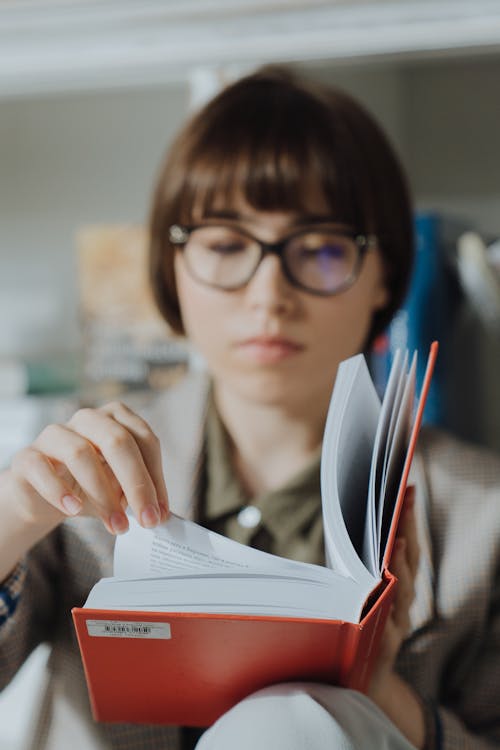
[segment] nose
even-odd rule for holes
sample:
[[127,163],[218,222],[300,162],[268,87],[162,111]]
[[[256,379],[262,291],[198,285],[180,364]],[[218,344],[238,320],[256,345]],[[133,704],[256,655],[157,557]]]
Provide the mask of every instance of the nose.
[[245,290],[246,303],[253,308],[276,314],[286,314],[294,308],[295,291],[284,275],[279,257],[274,254],[268,254],[262,260],[253,276],[248,283]]

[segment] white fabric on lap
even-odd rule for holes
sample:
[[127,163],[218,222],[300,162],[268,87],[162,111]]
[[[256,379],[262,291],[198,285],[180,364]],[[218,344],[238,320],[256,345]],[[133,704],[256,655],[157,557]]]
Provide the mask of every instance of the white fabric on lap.
[[365,696],[358,692],[316,683],[287,683],[269,687],[254,693],[235,706],[217,721],[202,737],[196,746],[198,750],[291,750],[361,750],[370,747],[379,750],[415,750],[391,721]]

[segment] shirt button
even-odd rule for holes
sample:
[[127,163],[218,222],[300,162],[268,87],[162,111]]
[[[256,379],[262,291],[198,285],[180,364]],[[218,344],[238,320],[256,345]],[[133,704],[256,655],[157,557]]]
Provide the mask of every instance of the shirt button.
[[240,525],[245,528],[254,528],[258,526],[261,520],[262,515],[260,510],[255,506],[250,505],[245,507],[238,513],[237,520]]

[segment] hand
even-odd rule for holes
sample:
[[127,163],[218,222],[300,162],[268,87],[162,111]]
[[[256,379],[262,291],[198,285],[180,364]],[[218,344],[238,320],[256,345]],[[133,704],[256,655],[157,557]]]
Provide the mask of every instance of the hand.
[[409,611],[414,598],[415,591],[414,584],[418,568],[419,556],[419,550],[414,509],[414,502],[415,494],[414,487],[407,487],[396,540],[390,566],[391,572],[397,577],[398,581],[395,598],[383,633],[378,658],[372,676],[370,687],[370,692],[375,693],[382,688],[385,677],[393,670],[395,661],[402,643],[410,628],[410,620]]
[[123,404],[116,401],[98,409],[85,408],[80,410],[64,425],[54,424],[47,426],[31,445],[18,453],[12,463],[11,472],[19,490],[17,496],[25,501],[35,519],[44,516],[39,500],[45,501],[62,521],[65,516],[88,515],[99,517],[110,532],[115,534],[122,533],[128,529],[128,521],[124,511],[129,506],[143,527],[153,527],[168,516],[168,499],[162,468],[159,441],[146,422]]
[[398,579],[396,595],[383,632],[377,661],[373,671],[367,695],[380,707],[416,748],[423,747],[425,739],[425,723],[421,704],[419,699],[410,686],[401,679],[394,669],[396,658],[403,641],[408,634],[410,627],[409,611],[414,598],[415,590],[414,585],[419,563],[419,548],[414,510],[415,492],[414,487],[408,487],[406,493],[390,567],[391,571]]

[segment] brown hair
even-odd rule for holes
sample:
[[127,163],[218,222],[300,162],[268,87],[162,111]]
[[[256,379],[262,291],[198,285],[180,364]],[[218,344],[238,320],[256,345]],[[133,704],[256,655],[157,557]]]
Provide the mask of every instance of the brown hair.
[[222,91],[187,122],[172,145],[160,173],[153,198],[150,222],[150,276],[155,299],[162,314],[175,332],[184,333],[174,277],[174,248],[168,241],[168,229],[173,223],[188,224],[193,222],[195,210],[203,216],[218,200],[230,209],[235,195],[241,196],[256,210],[304,211],[309,187],[320,188],[336,218],[361,233],[374,233],[378,237],[390,299],[388,305],[374,316],[370,341],[383,330],[401,303],[408,283],[414,253],[412,211],[406,179],[397,157],[383,132],[370,114],[347,94],[306,80],[281,67],[268,67],[237,81]]

